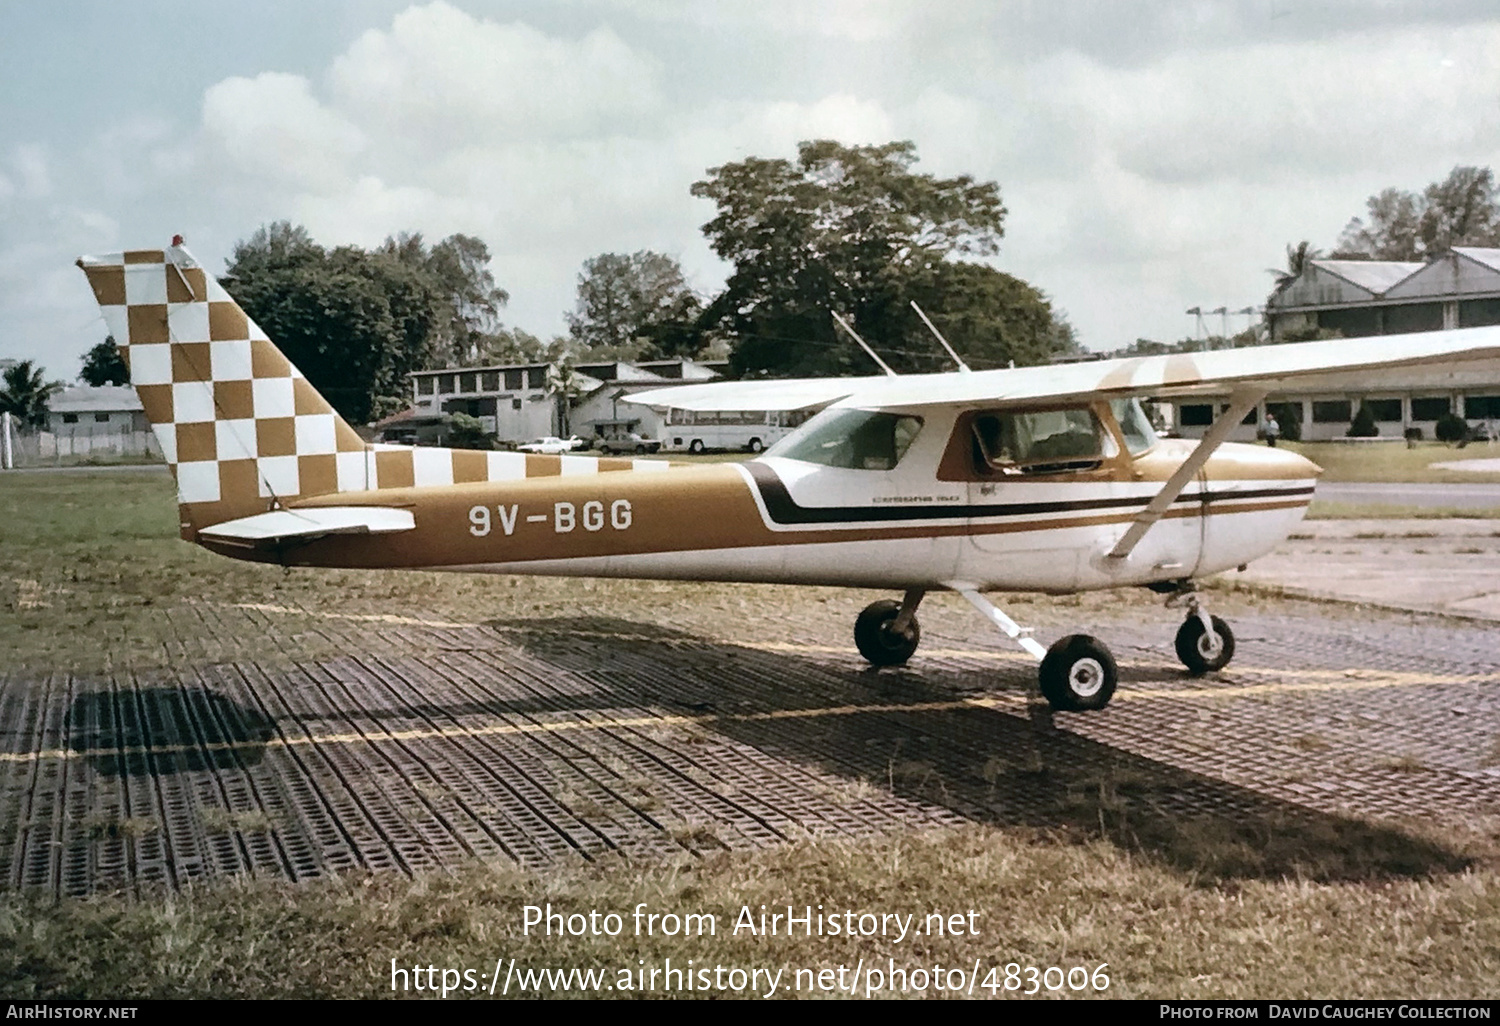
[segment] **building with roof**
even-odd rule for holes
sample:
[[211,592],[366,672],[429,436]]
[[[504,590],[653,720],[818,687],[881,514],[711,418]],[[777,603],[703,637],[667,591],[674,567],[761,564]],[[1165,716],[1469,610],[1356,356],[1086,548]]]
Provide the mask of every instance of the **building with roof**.
[[588,438],[615,430],[635,431],[646,437],[659,437],[662,427],[660,415],[645,407],[621,403],[623,397],[637,391],[671,384],[707,381],[718,377],[717,372],[685,358],[638,363],[620,360],[576,364],[565,377],[556,364],[545,362],[417,371],[411,374],[414,409],[380,424],[382,438],[426,442],[443,434],[442,421],[456,412],[473,416],[501,442],[517,443],[548,435],[578,434]]
[[42,456],[97,455],[104,453],[160,456],[160,450],[135,389],[130,386],[69,386],[52,395],[48,405],[48,421],[39,441]]
[[1337,331],[1346,338],[1500,324],[1500,249],[1458,247],[1426,263],[1315,259],[1309,261],[1301,274],[1280,288],[1269,298],[1265,312],[1267,328],[1273,340],[1281,340],[1317,329]]
[[[1320,259],[1308,260],[1302,273],[1276,290],[1267,302],[1264,319],[1273,342],[1309,336],[1318,331],[1336,331],[1356,345],[1361,337],[1500,324],[1500,248],[1457,247],[1425,263]],[[1464,417],[1474,427],[1484,424],[1492,438],[1500,415],[1500,382],[1490,373],[1467,369],[1415,368],[1373,374],[1360,391],[1272,393],[1230,436],[1240,440],[1253,439],[1272,411],[1284,430],[1288,418],[1295,417],[1305,440],[1344,438],[1361,403],[1369,406],[1382,436],[1399,438],[1414,429],[1433,439],[1438,418],[1449,413]],[[1228,390],[1220,397],[1175,402],[1174,426],[1185,437],[1200,437],[1228,400]]]

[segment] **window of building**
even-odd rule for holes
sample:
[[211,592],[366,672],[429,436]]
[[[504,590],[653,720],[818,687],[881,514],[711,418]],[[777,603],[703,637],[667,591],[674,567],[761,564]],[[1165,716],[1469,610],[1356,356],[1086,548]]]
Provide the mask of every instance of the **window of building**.
[[489,392],[499,391],[500,387],[500,374],[496,371],[487,371],[482,374],[482,390]]
[[69,413],[62,414],[63,423],[70,424],[74,424],[78,422],[78,418],[77,414]]
[[97,423],[108,423],[110,419],[110,414],[106,412],[96,412],[94,415],[94,421]]
[[1450,400],[1446,397],[1430,397],[1426,398],[1413,398],[1411,402],[1412,416],[1413,421],[1435,421],[1445,414],[1450,412]]
[[512,411],[520,411],[522,408],[522,401],[519,397],[512,400]]
[[473,373],[466,373],[459,375],[459,391],[463,393],[472,393],[477,391],[477,375]]
[[1188,404],[1179,407],[1179,421],[1181,426],[1188,427],[1208,426],[1212,424],[1214,417],[1213,406],[1206,404]]
[[1500,419],[1500,394],[1490,396],[1467,396],[1464,401],[1465,416],[1470,419]]
[[436,391],[436,377],[430,375],[416,378],[416,390],[418,395],[434,395]]
[[1376,421],[1397,423],[1402,422],[1401,399],[1385,398],[1387,399],[1367,399],[1364,404],[1369,408]]
[[527,387],[534,389],[542,389],[546,387],[546,367],[538,367],[527,370]]
[[520,391],[523,387],[523,374],[521,370],[505,370],[505,389],[511,391]]
[[442,393],[451,394],[455,392],[455,375],[451,374],[438,375],[438,391]]
[[1334,401],[1313,401],[1312,418],[1314,423],[1331,423],[1346,424],[1351,422],[1352,418],[1351,402],[1347,400],[1338,400]]

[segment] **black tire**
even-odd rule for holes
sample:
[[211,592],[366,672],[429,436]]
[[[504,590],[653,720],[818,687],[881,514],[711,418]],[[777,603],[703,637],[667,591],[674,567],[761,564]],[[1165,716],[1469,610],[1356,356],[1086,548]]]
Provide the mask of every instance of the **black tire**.
[[642,444],[637,444],[634,451],[638,454],[644,454],[648,451],[646,445]]
[[878,666],[893,666],[905,664],[918,647],[920,640],[920,629],[917,619],[913,616],[904,634],[896,634],[889,629],[890,624],[895,620],[902,604],[894,600],[880,600],[866,607],[857,618],[854,630],[855,643],[861,654],[872,664]]
[[1216,616],[1210,617],[1215,632],[1222,641],[1217,653],[1207,646],[1207,636],[1199,616],[1191,615],[1184,622],[1177,633],[1175,641],[1176,653],[1183,664],[1192,674],[1199,675],[1219,670],[1230,663],[1235,651],[1235,641],[1233,633],[1226,622]]
[[750,453],[755,454],[762,452],[764,447],[760,438],[752,438],[749,442],[747,448]]
[[693,439],[689,446],[689,452],[695,454],[700,454],[704,452],[705,448],[703,441],[700,439]]
[[1099,639],[1086,635],[1070,635],[1061,639],[1050,647],[1039,668],[1040,689],[1051,706],[1060,711],[1081,711],[1102,709],[1107,705],[1118,684],[1118,667],[1108,648]]

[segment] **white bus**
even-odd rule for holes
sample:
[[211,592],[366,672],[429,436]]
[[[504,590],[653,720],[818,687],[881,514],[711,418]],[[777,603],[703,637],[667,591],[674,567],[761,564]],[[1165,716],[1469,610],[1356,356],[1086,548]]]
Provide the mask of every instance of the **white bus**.
[[669,408],[663,429],[662,451],[699,453],[707,451],[740,451],[759,453],[781,439],[811,416],[807,410],[779,411],[752,410],[730,411],[695,411]]

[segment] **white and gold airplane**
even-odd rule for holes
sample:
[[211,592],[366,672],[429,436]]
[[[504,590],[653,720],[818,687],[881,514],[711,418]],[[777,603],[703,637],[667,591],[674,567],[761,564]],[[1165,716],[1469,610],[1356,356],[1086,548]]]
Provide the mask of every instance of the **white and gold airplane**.
[[[177,240],[171,247],[80,259],[176,479],[182,537],[226,556],[288,565],[832,585],[900,591],[903,599],[875,601],[855,621],[855,645],[873,665],[902,665],[919,646],[918,605],[929,590],[957,591],[1040,663],[1040,690],[1060,710],[1102,709],[1117,686],[1116,663],[1102,641],[1071,634],[1046,649],[984,596],[993,591],[1071,592],[1134,585],[1151,586],[1188,610],[1175,647],[1190,672],[1217,671],[1233,657],[1234,638],[1227,624],[1209,613],[1193,582],[1260,557],[1285,538],[1306,512],[1320,468],[1293,452],[1224,442],[1229,431],[1274,388],[1359,390],[1372,370],[1500,359],[1500,327],[1003,370],[890,377],[715,383],[636,394],[634,401],[689,410],[822,409],[761,457],[742,464],[673,465],[668,462],[365,444]],[[1138,399],[1225,394],[1231,398],[1200,442],[1157,438]]]

